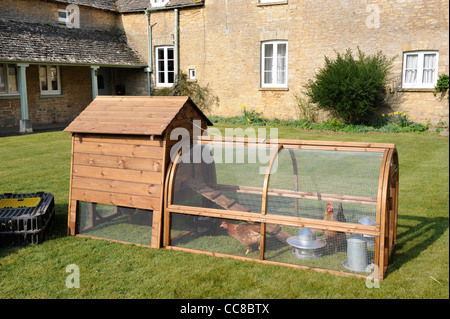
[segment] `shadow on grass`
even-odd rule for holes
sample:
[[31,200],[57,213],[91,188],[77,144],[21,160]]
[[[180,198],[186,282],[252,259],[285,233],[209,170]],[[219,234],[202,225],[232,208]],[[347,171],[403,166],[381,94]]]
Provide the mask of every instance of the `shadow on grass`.
[[412,216],[404,216],[404,215],[399,218],[397,229],[397,239],[394,250],[387,272],[387,276],[401,268],[405,264],[409,262],[417,257],[444,234],[444,233],[449,227],[449,218],[445,217],[438,217],[432,218]]

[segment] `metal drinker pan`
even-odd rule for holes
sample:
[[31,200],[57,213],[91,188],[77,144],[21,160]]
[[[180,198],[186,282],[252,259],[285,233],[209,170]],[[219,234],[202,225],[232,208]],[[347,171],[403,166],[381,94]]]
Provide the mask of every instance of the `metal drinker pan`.
[[308,228],[303,228],[299,230],[296,236],[292,236],[287,239],[287,243],[293,247],[293,253],[296,258],[303,259],[312,259],[316,258],[321,257],[321,252],[320,254],[319,249],[325,246],[327,242],[323,239],[317,239],[315,232]]

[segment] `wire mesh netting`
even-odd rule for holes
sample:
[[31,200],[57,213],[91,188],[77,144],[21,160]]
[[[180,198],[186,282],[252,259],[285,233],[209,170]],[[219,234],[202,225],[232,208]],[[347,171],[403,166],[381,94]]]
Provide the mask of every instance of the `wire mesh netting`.
[[[264,252],[264,259],[270,261],[345,272],[367,273],[373,271],[375,255],[375,237],[367,235],[332,230],[335,222],[374,226],[376,220],[379,177],[383,152],[342,151],[315,149],[281,148],[271,162],[270,155],[276,153],[276,148],[257,145],[225,145],[198,145],[191,148],[191,152],[182,159],[174,176],[173,199],[172,204],[199,207],[200,216],[172,212],[170,229],[171,245],[186,248],[260,259],[261,224],[240,221],[236,211],[263,214],[264,184],[268,165],[272,165],[268,178],[266,215],[260,219],[266,226]],[[230,211],[229,219],[210,217],[200,208],[212,208]],[[293,226],[304,223],[300,218],[328,222],[309,228]],[[260,154],[261,149],[266,153],[255,159],[254,154]],[[273,220],[284,220],[282,226]],[[193,151],[200,153],[196,161]]]
[[[315,150],[283,149],[278,153],[277,162],[277,169],[272,171],[269,181],[267,214],[272,214],[317,219],[325,219],[343,222],[359,223],[362,218],[369,217],[376,220],[376,201],[378,186],[378,182],[382,153],[351,152]],[[334,212],[333,216],[324,214],[328,210]]]
[[[226,145],[194,145],[188,154],[182,156],[176,172],[174,186],[173,204],[198,207],[246,211],[260,213],[262,201],[262,187],[264,182],[265,170],[271,153],[275,149],[266,147],[261,148],[236,145],[232,146]],[[198,159],[196,154],[201,154]]]
[[170,226],[171,245],[186,248],[232,255],[258,259],[259,257],[259,250],[261,235],[261,225],[258,223],[251,223],[240,221],[218,218],[172,213],[171,216],[171,228]]
[[316,229],[267,224],[266,229],[265,259],[271,261],[317,268],[346,272],[366,273],[373,271],[374,253],[374,237],[356,234],[347,234],[343,232],[338,232]]
[[153,212],[149,210],[145,210],[133,208],[86,202],[78,202],[77,217],[77,226],[80,234],[106,239],[151,246]]
[[[368,273],[373,271],[375,237],[371,236],[304,228],[273,224],[266,224],[264,259],[276,262],[353,273]],[[256,259],[260,259],[261,224],[220,218],[172,213],[171,218],[170,236],[171,246]]]

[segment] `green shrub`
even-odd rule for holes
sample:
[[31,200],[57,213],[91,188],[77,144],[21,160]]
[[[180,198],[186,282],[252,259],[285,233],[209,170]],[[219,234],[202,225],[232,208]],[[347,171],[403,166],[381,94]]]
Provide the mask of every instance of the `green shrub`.
[[[413,123],[408,121],[406,126],[402,126],[397,122],[396,117],[390,116],[385,114],[383,124],[378,126],[372,126],[349,124],[343,123],[336,119],[333,119],[322,122],[310,122],[306,119],[296,120],[281,120],[276,118],[273,120],[264,119],[264,125],[283,127],[290,127],[318,131],[327,131],[349,133],[366,133],[370,132],[391,133],[405,133],[412,132],[417,133],[426,132],[430,127],[429,123],[426,125],[418,123]],[[209,118],[212,123],[226,123],[238,125],[248,125],[248,121],[244,116],[225,118],[214,116]]]
[[325,66],[320,69],[314,80],[310,80],[306,86],[306,94],[311,98],[311,102],[317,104],[318,108],[329,111],[334,115],[340,117],[346,124],[367,124],[370,116],[377,113],[377,111],[385,107],[386,86],[390,72],[393,63],[393,59],[388,59],[383,55],[381,51],[374,55],[366,56],[358,47],[358,56],[356,60],[349,49],[343,54],[338,53],[335,61],[325,56]]
[[449,89],[449,76],[446,74],[441,74],[438,79],[435,89],[434,94],[436,97],[436,94],[441,93],[441,98],[446,94]]

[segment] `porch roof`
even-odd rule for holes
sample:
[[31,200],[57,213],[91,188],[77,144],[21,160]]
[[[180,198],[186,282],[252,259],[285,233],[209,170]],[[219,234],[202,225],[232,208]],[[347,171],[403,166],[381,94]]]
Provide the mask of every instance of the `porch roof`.
[[119,34],[102,30],[69,28],[65,26],[0,19],[0,61],[7,62],[40,63],[70,64],[127,67],[143,67],[147,64],[130,48]]

